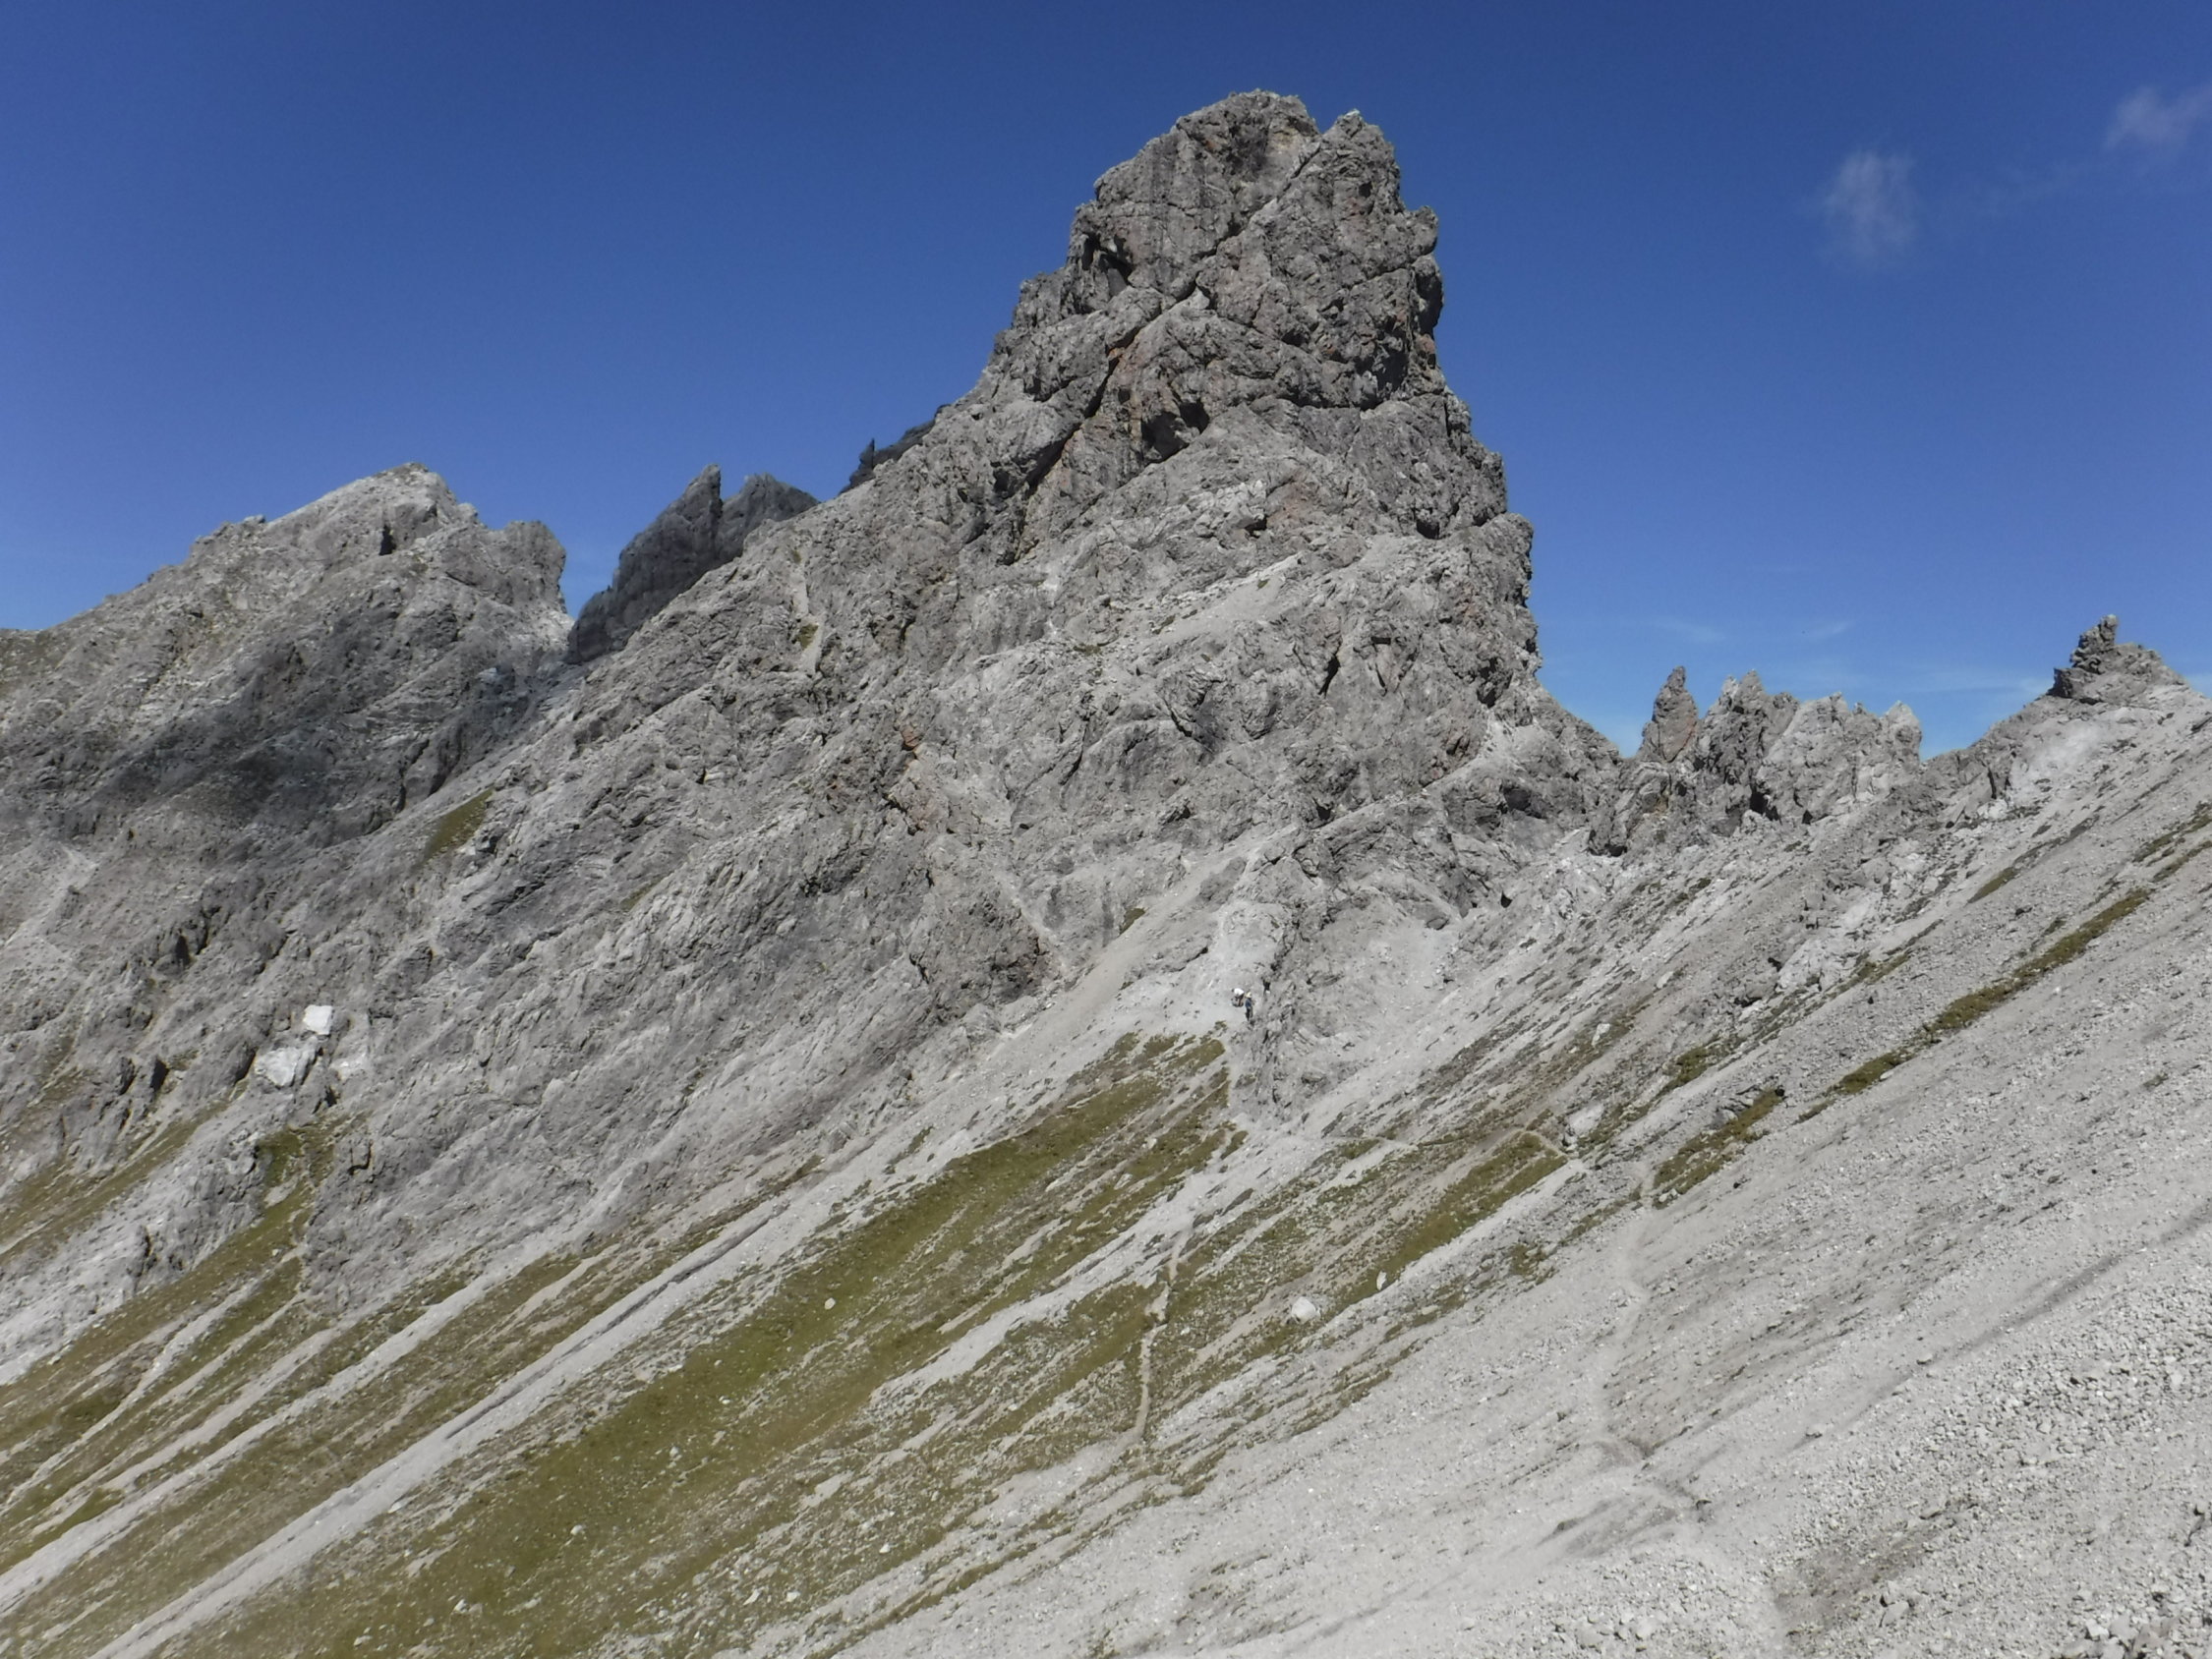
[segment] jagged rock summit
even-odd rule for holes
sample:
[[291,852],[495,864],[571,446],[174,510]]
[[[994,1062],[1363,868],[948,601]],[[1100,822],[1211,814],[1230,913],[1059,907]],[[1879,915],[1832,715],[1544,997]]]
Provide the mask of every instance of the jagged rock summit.
[[2051,696],[2073,702],[2091,704],[2124,704],[2144,702],[2153,691],[2186,686],[2186,682],[2146,646],[2118,641],[2118,617],[2108,616],[2082,635],[2068,664],[2055,671]]
[[583,664],[621,647],[638,628],[710,570],[730,562],[742,552],[747,538],[762,526],[791,518],[816,504],[814,496],[764,474],[748,476],[733,498],[723,500],[721,468],[709,465],[657,520],[622,549],[611,586],[589,599],[578,614],[568,642],[568,660]]
[[373,828],[431,793],[513,727],[512,717],[567,626],[557,588],[563,554],[541,524],[489,528],[428,469],[411,464],[354,483],[281,518],[225,525],[141,587],[41,634],[8,636],[0,667],[0,762],[12,779],[2,810],[87,834],[132,813],[206,834],[261,823],[285,835],[345,836]]
[[636,539],[572,629],[557,605],[560,551],[541,526],[487,527],[421,467],[378,475],[279,520],[225,527],[138,591],[0,647],[0,1646],[11,1659],[521,1654],[1717,1653],[2187,1648],[2212,1608],[2188,1517],[2208,1420],[2202,1144],[2212,1137],[2201,916],[2212,832],[2212,705],[2105,622],[2043,697],[1962,752],[1922,761],[1914,719],[1734,681],[1702,713],[1677,669],[1625,760],[1543,692],[1527,600],[1532,534],[1436,368],[1434,232],[1374,127],[1252,92],[1194,113],[1098,182],[1060,265],[1025,286],[975,385],[819,502],[758,476],[726,501],[711,468]]

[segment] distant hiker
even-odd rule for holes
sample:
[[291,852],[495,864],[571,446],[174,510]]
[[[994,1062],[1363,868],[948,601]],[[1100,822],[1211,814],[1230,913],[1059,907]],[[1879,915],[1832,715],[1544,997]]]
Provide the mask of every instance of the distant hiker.
[[1232,989],[1232,1006],[1243,1008],[1248,1024],[1253,1020],[1252,997],[1241,986]]

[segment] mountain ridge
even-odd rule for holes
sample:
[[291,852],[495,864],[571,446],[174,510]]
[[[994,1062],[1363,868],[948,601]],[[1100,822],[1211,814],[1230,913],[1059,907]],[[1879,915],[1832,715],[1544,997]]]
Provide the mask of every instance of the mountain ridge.
[[[1026,283],[974,386],[819,503],[761,477],[726,500],[710,467],[640,537],[571,623],[543,526],[490,527],[416,465],[203,539],[185,565],[42,635],[0,638],[0,982],[9,1015],[0,1113],[0,1623],[22,1654],[378,1652],[1520,1651],[1554,1638],[1627,1650],[1856,1653],[1957,1639],[2056,1644],[2062,1609],[2006,1551],[2052,1533],[2040,1455],[1976,1472],[1973,1432],[2014,1434],[2012,1329],[2101,1290],[2113,1240],[2164,1217],[2140,1355],[2193,1352],[2186,1165],[2062,1176],[2092,1222],[1995,1199],[2026,1160],[2197,1133],[2201,1039],[2157,1001],[2203,997],[2189,935],[2212,797],[2211,706],[2106,618],[2035,702],[1967,748],[1922,761],[1914,720],[1732,681],[1701,712],[1677,670],[1625,758],[1543,690],[1528,594],[1533,534],[1435,364],[1434,218],[1400,201],[1395,157],[1374,127],[1254,92],[1195,112],[1101,180],[1057,268]],[[2142,1630],[2212,1610],[2152,1519],[2187,1380],[2151,1402],[2098,1397],[2118,1517],[2090,1554]],[[1926,1344],[1960,1401],[1951,1432],[1867,1378]],[[1892,1454],[1925,1443],[1957,1524],[1899,1547],[1928,1500]],[[1879,1173],[1919,1160],[1952,1173],[1925,1194]],[[2043,1080],[2092,1051],[2103,1068],[2052,1095]]]

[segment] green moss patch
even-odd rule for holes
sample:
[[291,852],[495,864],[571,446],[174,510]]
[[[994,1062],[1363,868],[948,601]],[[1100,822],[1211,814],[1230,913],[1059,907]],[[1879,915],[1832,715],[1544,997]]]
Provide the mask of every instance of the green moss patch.
[[474,839],[484,825],[493,794],[488,788],[448,811],[437,820],[425,845],[422,862],[426,864],[459,850]]
[[1879,1055],[1855,1067],[1838,1080],[1834,1092],[1839,1095],[1855,1095],[1865,1092],[1910,1058],[1910,1052],[1892,1051]]
[[[807,1650],[832,1651],[1079,1524],[1070,1507],[995,1536],[976,1517],[1013,1479],[1104,1444],[1136,1499],[1199,1488],[1237,1434],[1285,1432],[1342,1409],[1383,1379],[1418,1326],[1471,1294],[1548,1272],[1546,1247],[1517,1229],[1391,1312],[1402,1328],[1263,1420],[1240,1403],[1172,1445],[1142,1431],[1242,1373],[1332,1337],[1287,1316],[1298,1293],[1332,1313],[1400,1277],[1560,1169],[1558,1149],[1524,1126],[1532,1098],[1519,1092],[1463,1113],[1464,1128],[1423,1143],[1341,1142],[1287,1187],[1195,1219],[1173,1258],[1132,1248],[1132,1229],[1235,1150],[1225,1055],[1215,1040],[1126,1041],[1020,1131],[954,1159],[922,1182],[858,1193],[809,1247],[708,1292],[644,1344],[275,1589],[171,1648],[231,1658],[421,1653],[550,1657],[613,1645],[672,1653],[754,1647],[769,1625],[797,1620]],[[48,1652],[88,1650],[204,1578],[319,1501],[463,1411],[669,1260],[662,1247],[578,1261],[549,1258],[458,1314],[404,1361],[284,1424],[22,1608],[24,1629],[71,1628]],[[306,1306],[281,1256],[222,1323],[242,1342],[259,1310]],[[320,1377],[428,1303],[330,1340]],[[262,1160],[272,1189],[312,1191],[291,1178],[303,1154],[273,1144]],[[86,1396],[93,1419],[114,1394]],[[80,1481],[69,1503],[100,1501]],[[281,1321],[268,1340],[300,1341]]]
[[1702,1076],[1714,1063],[1716,1057],[1713,1046],[1701,1043],[1675,1058],[1662,1093],[1669,1092],[1687,1085]]
[[[1305,1178],[1244,1209],[1229,1225],[1209,1230],[1194,1243],[1171,1299],[1167,1325],[1153,1350],[1156,1393],[1167,1410],[1188,1402],[1253,1365],[1318,1340],[1318,1332],[1289,1319],[1290,1303],[1303,1293],[1326,1316],[1398,1281],[1415,1262],[1459,1238],[1559,1168],[1564,1160],[1540,1136],[1511,1129],[1482,1142],[1456,1138],[1410,1148],[1356,1181],[1344,1177],[1363,1149],[1349,1144],[1315,1166]],[[1458,1303],[1461,1291],[1440,1289],[1426,1316]],[[1472,1264],[1468,1283],[1482,1278],[1484,1264]]]
[[1865,958],[1838,990],[1838,994],[1880,983],[1900,970],[1911,958],[1913,947],[1909,944],[1886,956]]
[[1719,1124],[1692,1136],[1659,1165],[1653,1177],[1652,1189],[1655,1200],[1663,1203],[1679,1197],[1731,1163],[1759,1135],[1761,1125],[1784,1099],[1781,1089],[1769,1087]]
[[[310,1337],[326,1321],[300,1298],[297,1248],[320,1179],[327,1173],[335,1122],[270,1136],[257,1154],[279,1179],[264,1180],[264,1190],[290,1189],[178,1280],[142,1291],[64,1348],[0,1391],[0,1566],[12,1564],[109,1504],[115,1494],[88,1508],[106,1482],[212,1413],[242,1391],[271,1358]],[[157,1384],[125,1412],[119,1409],[151,1376],[165,1349],[204,1309],[226,1309],[170,1358]],[[247,1416],[222,1435],[179,1453],[171,1466],[188,1466],[258,1418]]]
[[2203,802],[2198,805],[2186,820],[2145,843],[2132,856],[2132,862],[2143,864],[2151,863],[2187,836],[2212,827],[2212,802]]
[[[342,1373],[467,1283],[461,1270],[444,1271],[335,1333],[208,1445],[163,1461],[151,1473],[156,1480],[189,1467],[251,1429],[262,1430],[253,1447],[185,1486],[106,1549],[78,1563],[23,1605],[23,1618],[69,1625],[68,1652],[107,1640],[488,1395],[674,1259],[695,1236],[608,1252],[590,1262],[551,1254],[499,1282],[395,1363],[281,1422],[272,1418]],[[112,1473],[224,1404],[320,1327],[322,1317],[300,1289],[297,1257],[280,1254],[265,1282],[194,1344],[194,1353],[213,1350],[228,1328],[271,1311],[265,1338],[225,1358],[218,1374],[199,1373],[188,1391],[143,1399],[105,1427],[130,1439],[122,1452],[89,1441],[70,1454]],[[281,1139],[263,1152],[273,1175],[301,1173],[297,1150]],[[210,1284],[181,1280],[171,1294],[209,1299]],[[228,1264],[210,1260],[207,1274],[219,1275]],[[298,1187],[286,1210],[305,1201]]]
[[126,1143],[114,1162],[99,1171],[82,1170],[65,1157],[54,1160],[8,1195],[5,1210],[7,1233],[0,1237],[0,1273],[19,1271],[28,1260],[58,1248],[134,1188],[152,1178],[185,1143],[201,1119],[174,1117],[128,1130]]
[[1970,897],[1969,902],[1976,902],[1991,896],[2016,878],[2020,874],[2021,866],[2015,863],[2004,868],[1982,884]]

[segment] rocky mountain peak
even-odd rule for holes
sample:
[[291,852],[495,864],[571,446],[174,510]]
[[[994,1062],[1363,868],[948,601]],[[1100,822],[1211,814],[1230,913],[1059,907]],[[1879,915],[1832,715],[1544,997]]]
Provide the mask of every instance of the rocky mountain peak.
[[1696,734],[1699,711],[1695,697],[1687,689],[1685,666],[1674,666],[1656,698],[1653,715],[1644,729],[1637,759],[1648,762],[1671,762],[1682,754]]
[[1181,453],[1218,421],[1231,419],[1347,462],[1399,527],[1432,538],[1451,525],[1476,526],[1504,509],[1502,467],[1471,437],[1466,410],[1442,385],[1431,337],[1443,304],[1432,214],[1402,205],[1395,156],[1381,133],[1352,114],[1319,132],[1297,99],[1248,92],[1192,115],[1099,182],[1095,198],[1076,214],[1066,264],[1028,284],[967,411],[973,417],[977,398],[999,411],[993,482],[1003,491],[1028,489],[1055,521],[1071,518],[1151,466]]
[[[1198,111],[1104,178],[962,399],[880,449],[833,500],[707,468],[636,539],[572,629],[557,601],[561,550],[541,525],[486,526],[425,468],[379,473],[280,519],[226,526],[128,596],[0,647],[0,1610],[22,1659],[524,1653],[1226,1652],[1722,1651],[2143,1651],[2202,1618],[2174,1449],[2207,1437],[2200,1213],[2205,1129],[2201,882],[2212,852],[2212,708],[2106,621],[2045,697],[1976,745],[1922,766],[1913,715],[1775,693],[1746,673],[1702,712],[1677,667],[1625,762],[1538,683],[1528,527],[1436,370],[1434,234],[1375,129],[1255,92]],[[2060,1634],[2044,1563],[2065,1555],[2087,1585],[2157,1584],[2158,1625],[2075,1601],[2094,1643]]]
[[814,496],[766,474],[748,476],[735,496],[724,501],[721,467],[709,464],[656,520],[622,548],[611,585],[584,603],[569,637],[568,660],[582,664],[620,648],[637,629],[707,572],[736,558],[755,529],[795,516],[816,504]]
[[2056,670],[2050,696],[2066,701],[2084,704],[2134,705],[2159,688],[2185,686],[2185,679],[2167,665],[2153,649],[2118,639],[2119,617],[2110,615],[2082,634],[2068,664]]
[[[444,479],[420,463],[408,463],[349,484],[275,521],[276,541],[328,560],[364,555],[384,556],[404,549],[437,529],[477,522],[474,509],[459,502]],[[249,521],[249,527],[260,528],[260,521]]]
[[489,528],[429,469],[411,464],[355,482],[282,517],[225,524],[145,584],[52,629],[17,638],[0,697],[0,757],[24,786],[12,803],[87,833],[145,806],[152,816],[129,826],[132,836],[150,843],[163,824],[193,834],[258,823],[314,837],[355,834],[432,790],[511,721],[567,624],[557,590],[563,550],[542,524]]
[[[628,708],[644,711],[716,672],[747,703],[793,683],[858,732],[877,719],[905,735],[907,771],[1031,826],[1054,821],[1088,838],[1113,819],[1171,826],[1194,846],[1268,821],[1326,823],[1375,801],[1436,784],[1463,800],[1470,824],[1541,814],[1575,818],[1603,746],[1536,685],[1535,628],[1526,607],[1531,530],[1505,510],[1503,474],[1436,372],[1432,333],[1441,302],[1432,215],[1404,207],[1389,143],[1356,115],[1319,131],[1297,100],[1253,93],[1196,112],[1105,178],[1076,215],[1066,263],[1027,284],[975,387],[869,463],[850,489],[775,531],[776,557],[739,559],[671,601],[652,653],[625,652]],[[698,486],[645,541],[697,539],[708,492]],[[1493,738],[1528,725],[1550,734],[1526,751]],[[1102,740],[1124,758],[1108,769],[1075,758]],[[1084,880],[1125,885],[1093,861]]]

